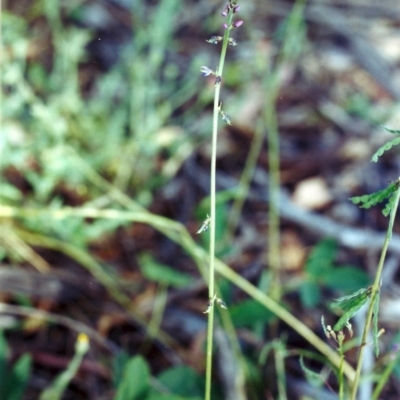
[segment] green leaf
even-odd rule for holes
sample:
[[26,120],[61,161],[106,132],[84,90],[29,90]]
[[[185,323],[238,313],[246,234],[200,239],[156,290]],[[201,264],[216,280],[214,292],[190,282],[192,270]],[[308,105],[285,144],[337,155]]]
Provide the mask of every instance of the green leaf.
[[302,355],[300,358],[300,366],[302,370],[305,374],[307,380],[312,386],[316,387],[320,387],[324,383],[324,379],[320,374],[313,371],[307,367],[305,366],[304,361]]
[[393,208],[394,203],[396,198],[396,192],[393,192],[391,196],[389,198],[387,203],[382,211],[382,214],[386,217],[388,217],[391,212]]
[[325,286],[331,289],[347,293],[356,291],[370,284],[370,280],[367,274],[363,271],[353,266],[338,266],[340,267],[335,267],[327,271],[323,277],[323,282]]
[[352,204],[357,204],[362,203],[361,208],[365,208],[367,209],[383,201],[388,198],[396,191],[398,183],[394,182],[387,187],[377,192],[372,193],[361,196],[356,196],[349,199],[354,203]]
[[394,363],[393,374],[396,379],[400,380],[400,329],[394,336],[391,341],[390,346],[391,344],[391,351],[392,355],[391,355],[394,359]]
[[175,270],[163,264],[156,262],[149,254],[144,254],[139,257],[140,267],[143,274],[146,278],[152,281],[168,285],[173,287],[180,288],[189,286],[193,280],[190,276],[185,274],[181,271]]
[[333,329],[335,332],[341,329],[345,326],[346,322],[350,320],[355,314],[367,301],[370,296],[372,291],[372,287],[367,288],[363,288],[352,294],[351,295],[342,297],[337,299],[331,303],[331,308],[335,309],[339,309],[344,312],[340,319],[335,325]]
[[27,354],[21,356],[11,369],[7,365],[8,348],[7,343],[4,337],[3,331],[0,330],[0,399],[13,400],[22,400],[30,376],[31,362],[31,356]]
[[314,307],[319,304],[319,303],[321,299],[321,291],[319,286],[316,282],[306,281],[301,285],[299,289],[300,297],[302,303],[304,307],[309,308]]
[[146,400],[149,388],[150,372],[148,365],[144,359],[140,356],[135,356],[128,361],[125,367],[122,381],[121,382],[115,395],[114,400]]
[[177,395],[172,394],[160,393],[159,391],[152,389],[148,396],[145,400],[202,400],[202,396],[190,397],[184,397]]
[[22,400],[25,391],[29,380],[32,361],[30,354],[23,354],[18,360],[15,364],[12,370],[10,382],[10,387],[11,389],[8,394],[7,400]]
[[328,269],[332,268],[333,262],[336,256],[337,252],[337,245],[335,239],[326,239],[321,241],[314,247],[309,256],[306,262],[305,271],[309,274],[315,277],[323,277]]
[[199,375],[191,368],[187,366],[181,365],[167,369],[158,375],[158,380],[175,395],[183,396],[193,398],[202,398],[203,394],[203,384],[204,379]]
[[3,330],[0,330],[0,375],[3,379],[0,379],[0,399],[6,399],[7,397],[8,387],[9,383],[8,376],[7,359],[9,351],[7,343],[4,336]]
[[117,388],[120,384],[123,378],[124,370],[125,367],[130,358],[128,353],[122,350],[123,351],[118,352],[115,357],[114,357],[112,362],[113,380],[114,387]]
[[1,184],[0,199],[2,204],[7,204],[14,205],[21,201],[23,198],[23,196],[20,190],[14,186],[8,183],[3,181]]
[[[377,150],[372,157],[372,159],[370,159],[374,162],[377,162],[380,156],[381,156],[387,151],[391,149],[392,147],[397,145],[400,144],[400,137],[396,137],[396,138],[386,143]],[[399,131],[388,131],[393,133],[397,132],[396,133]]]
[[249,299],[243,301],[238,304],[229,306],[229,309],[234,326],[238,328],[246,326],[252,326],[256,323],[268,323],[275,318],[274,314],[272,313],[259,303],[253,299]]
[[399,134],[400,136],[400,130],[394,130],[384,127],[384,129],[393,134]]

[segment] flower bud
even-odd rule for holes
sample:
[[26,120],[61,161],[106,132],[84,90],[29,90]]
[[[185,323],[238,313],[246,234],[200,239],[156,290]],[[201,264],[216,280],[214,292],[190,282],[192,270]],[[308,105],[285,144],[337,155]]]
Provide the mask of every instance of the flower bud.
[[228,39],[228,44],[232,46],[236,46],[237,45],[237,41],[235,39],[231,38]]
[[206,66],[202,66],[200,70],[203,76],[206,76],[204,77],[214,74],[214,71],[210,69],[210,68]]
[[243,24],[243,20],[239,20],[235,22],[231,25],[235,28],[239,27]]
[[223,37],[221,36],[213,36],[209,39],[205,41],[212,44],[217,44],[223,40]]

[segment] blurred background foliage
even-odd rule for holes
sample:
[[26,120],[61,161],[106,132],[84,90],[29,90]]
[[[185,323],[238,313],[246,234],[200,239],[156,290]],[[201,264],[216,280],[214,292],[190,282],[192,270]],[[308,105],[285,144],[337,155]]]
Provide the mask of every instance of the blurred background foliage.
[[[149,210],[184,223],[194,235],[208,211],[208,168],[213,82],[199,77],[201,65],[216,66],[219,50],[204,41],[221,30],[220,1],[62,0],[2,1],[2,121],[0,141],[0,204],[22,210],[74,208]],[[8,400],[38,398],[46,387],[59,387],[58,372],[72,368],[67,361],[78,354],[74,332],[91,328],[89,336],[95,344],[80,372],[64,394],[64,399],[198,399],[202,397],[204,305],[207,301],[205,287],[195,267],[197,260],[148,226],[117,218],[104,219],[77,217],[60,219],[34,213],[1,221],[0,292],[3,308],[3,314],[17,317],[0,321],[7,338],[0,336],[0,377],[0,397]],[[220,177],[240,178],[268,94],[263,91],[262,82],[286,48],[296,48],[304,54],[300,62],[281,65],[278,74],[282,82],[282,95],[278,100],[279,121],[286,133],[282,138],[282,177],[287,189],[294,192],[297,181],[322,173],[341,203],[329,214],[354,224],[361,215],[342,204],[364,184],[370,192],[398,167],[398,158],[386,158],[386,174],[369,173],[369,129],[375,129],[392,115],[393,99],[366,79],[358,81],[343,73],[335,86],[336,77],[323,69],[313,48],[318,29],[309,33],[304,22],[302,35],[293,43],[283,42],[291,3],[268,2],[270,8],[258,1],[242,3],[243,29],[234,34],[240,44],[229,52],[223,88],[224,106],[234,121],[232,129],[223,128],[219,149]],[[335,239],[305,238],[293,240],[292,225],[286,224],[283,239],[297,260],[284,268],[288,278],[283,282],[287,308],[321,332],[317,323],[326,297],[353,292],[369,283],[368,271],[359,268],[361,256],[342,253]],[[284,349],[308,345],[283,328],[278,341],[265,346],[275,316],[253,299],[243,295],[223,278],[218,283],[230,310],[232,331],[238,334],[245,360],[241,367],[247,381],[244,385],[237,370],[232,375],[246,395],[236,390],[236,398],[260,399],[271,390],[263,386],[265,376],[282,378],[283,370],[271,371],[266,354],[272,349],[282,356],[294,371],[293,388],[296,393],[300,370]],[[246,204],[238,238],[226,243],[226,221],[232,201],[239,195],[222,184],[218,197],[217,237],[221,242],[217,253],[250,279],[256,282],[264,264],[266,196],[244,193],[254,203]],[[226,384],[217,385],[212,399],[228,398],[229,381],[222,368],[217,369],[218,379]],[[348,123],[355,138],[340,157],[335,155]],[[265,183],[266,157],[262,151],[254,181]],[[180,352],[165,345],[172,338],[163,336],[164,331],[179,343]],[[382,221],[372,213],[365,218],[382,227]],[[206,249],[207,233],[197,240]],[[399,383],[399,363],[392,365]],[[318,396],[329,400],[329,392],[323,390]],[[30,314],[32,309],[43,310],[44,314]],[[398,343],[398,336],[392,335],[391,343]]]

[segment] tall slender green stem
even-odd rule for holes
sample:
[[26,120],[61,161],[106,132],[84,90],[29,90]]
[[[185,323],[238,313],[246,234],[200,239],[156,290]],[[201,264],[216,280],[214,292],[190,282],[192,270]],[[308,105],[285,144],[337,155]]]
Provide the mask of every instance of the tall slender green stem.
[[370,328],[374,310],[374,306],[378,292],[379,292],[381,284],[382,274],[383,267],[387,251],[392,234],[395,216],[397,212],[400,196],[400,184],[397,189],[396,196],[390,216],[389,224],[385,240],[381,254],[374,282],[372,286],[372,293],[363,333],[360,347],[355,378],[353,383],[351,396],[351,400],[355,400],[357,395],[358,388],[363,364],[363,358],[365,347],[367,344],[367,338]]
[[215,283],[215,234],[216,200],[216,162],[217,148],[218,126],[218,122],[220,110],[220,97],[221,81],[227,48],[231,24],[232,24],[233,11],[230,9],[228,17],[228,29],[226,29],[224,34],[220,59],[218,68],[216,72],[216,79],[214,99],[213,118],[212,145],[211,165],[210,200],[210,232],[209,255],[209,292],[208,290],[210,304],[208,310],[207,350],[206,359],[206,377],[205,400],[211,400],[211,386],[212,364],[213,340],[214,307]]

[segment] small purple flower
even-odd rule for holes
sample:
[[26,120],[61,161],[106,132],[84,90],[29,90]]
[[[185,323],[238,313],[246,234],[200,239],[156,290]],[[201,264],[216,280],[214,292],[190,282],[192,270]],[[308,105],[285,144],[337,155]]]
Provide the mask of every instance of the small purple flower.
[[239,20],[235,22],[231,25],[235,28],[239,27],[243,24],[243,20]]
[[228,14],[227,10],[224,10],[221,14],[222,16],[227,17],[228,15]]
[[238,5],[233,8],[233,13],[235,13],[239,12],[240,8],[240,5]]
[[209,76],[215,73],[214,72],[214,71],[210,69],[210,68],[206,66],[202,66],[200,70],[203,76]]
[[228,29],[228,24],[224,23],[223,25],[222,23],[222,27],[225,29]]

